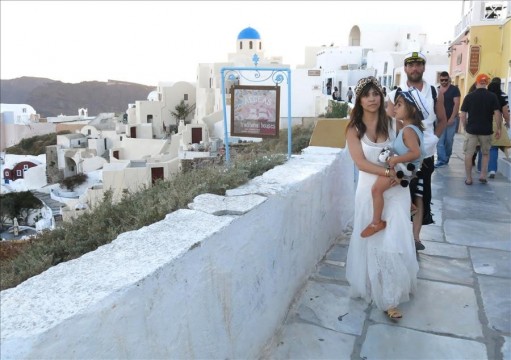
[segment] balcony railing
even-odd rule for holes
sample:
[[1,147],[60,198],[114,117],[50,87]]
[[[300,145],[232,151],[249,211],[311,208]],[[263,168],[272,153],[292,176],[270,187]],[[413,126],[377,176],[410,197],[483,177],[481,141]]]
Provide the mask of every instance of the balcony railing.
[[[454,39],[458,38],[470,25],[479,24],[484,24],[499,23],[505,20],[509,16],[511,15],[511,10],[508,6],[508,1],[487,1],[482,4],[477,1],[463,17],[461,21],[455,26]],[[479,17],[475,10],[473,6],[481,6],[480,11],[478,11]]]

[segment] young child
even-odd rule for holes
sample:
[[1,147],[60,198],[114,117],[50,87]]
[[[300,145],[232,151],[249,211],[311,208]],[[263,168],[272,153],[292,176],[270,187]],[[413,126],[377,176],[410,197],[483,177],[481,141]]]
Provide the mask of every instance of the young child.
[[[393,143],[393,150],[399,156],[392,156],[387,160],[388,164],[388,168],[392,168],[398,163],[414,163],[416,169],[419,169],[424,156],[423,137],[424,128],[421,121],[430,116],[425,107],[426,102],[424,98],[417,89],[412,88],[408,91],[396,90],[394,99],[395,118],[402,122],[402,127]],[[372,187],[373,207],[373,216],[372,223],[367,226],[361,233],[361,237],[365,238],[373,235],[386,227],[386,222],[381,219],[384,205],[384,198],[383,193],[392,186],[392,179],[386,176],[379,176]],[[392,92],[389,96],[393,97]]]

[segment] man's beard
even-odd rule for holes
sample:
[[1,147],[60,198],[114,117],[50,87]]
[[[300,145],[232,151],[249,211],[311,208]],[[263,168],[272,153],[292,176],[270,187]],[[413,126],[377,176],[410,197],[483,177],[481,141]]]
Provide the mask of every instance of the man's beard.
[[407,74],[408,80],[412,82],[418,82],[422,80],[422,73],[410,73],[412,74]]

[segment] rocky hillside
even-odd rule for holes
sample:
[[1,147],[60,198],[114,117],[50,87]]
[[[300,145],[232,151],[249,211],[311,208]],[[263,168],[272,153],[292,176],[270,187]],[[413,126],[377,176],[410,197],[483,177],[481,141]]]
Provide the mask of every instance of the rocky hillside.
[[126,111],[129,103],[133,103],[138,100],[146,100],[149,93],[157,88],[156,87],[126,82],[111,80],[104,82],[95,81],[76,83],[66,83],[44,78],[23,77],[9,80],[0,80],[0,102],[8,104],[27,104],[31,106],[43,117],[49,117],[62,115],[78,115],[78,108],[87,108],[89,116],[93,116],[103,112],[109,112],[122,113]]

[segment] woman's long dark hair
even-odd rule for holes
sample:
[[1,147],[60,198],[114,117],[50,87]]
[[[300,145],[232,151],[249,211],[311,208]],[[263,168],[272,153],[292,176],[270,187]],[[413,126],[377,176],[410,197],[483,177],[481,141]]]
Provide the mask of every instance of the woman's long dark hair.
[[502,91],[499,84],[494,82],[492,82],[487,86],[488,91],[492,92],[496,95],[497,95],[498,100],[500,109],[502,112],[503,105],[501,101]]
[[378,111],[378,121],[376,131],[377,135],[381,135],[388,136],[389,130],[389,126],[391,119],[386,113],[384,103],[384,99],[383,95],[381,91],[375,84],[369,84],[365,87],[364,87],[360,95],[356,99],[354,107],[350,114],[350,120],[346,128],[347,131],[350,128],[355,128],[357,131],[357,135],[360,140],[363,137],[367,129],[363,121],[363,109],[361,103],[361,98],[367,96],[370,91],[374,89],[379,93],[380,97],[380,105]]

